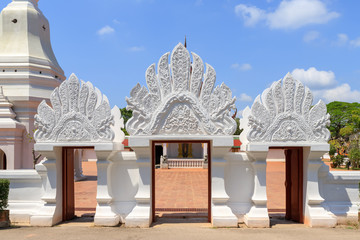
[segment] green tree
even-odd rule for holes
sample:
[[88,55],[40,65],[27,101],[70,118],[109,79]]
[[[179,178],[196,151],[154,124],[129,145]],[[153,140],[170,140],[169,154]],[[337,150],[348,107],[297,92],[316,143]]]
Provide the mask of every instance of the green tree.
[[359,147],[355,147],[350,150],[349,156],[351,163],[353,169],[358,168],[359,168],[360,162],[360,151]]
[[239,118],[235,118],[236,124],[237,122],[237,127],[235,132],[234,135],[240,135],[243,130],[244,129],[240,129],[240,119]]
[[331,133],[331,137],[334,139],[338,139],[343,138],[343,141],[347,141],[349,136],[360,131],[360,104],[355,102],[353,103],[348,103],[335,101],[327,104],[327,110],[330,115],[330,119],[331,123],[330,124],[329,129]]
[[[125,106],[124,108],[120,108],[120,111],[122,116],[124,120],[124,125],[125,127],[127,122],[132,116],[132,110],[127,110]],[[122,128],[122,131],[126,134],[124,135],[129,135],[125,128]]]

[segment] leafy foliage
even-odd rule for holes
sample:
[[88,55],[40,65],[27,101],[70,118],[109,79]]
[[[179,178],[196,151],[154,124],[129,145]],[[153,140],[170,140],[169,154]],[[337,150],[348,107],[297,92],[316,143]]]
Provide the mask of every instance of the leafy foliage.
[[340,167],[344,162],[344,156],[339,154],[335,156],[330,157],[332,158],[331,159],[335,168],[338,167]]
[[0,211],[6,210],[4,209],[8,207],[8,201],[9,189],[10,181],[7,179],[0,179]]
[[359,144],[360,122],[360,103],[353,103],[339,102],[335,101],[327,104],[327,110],[330,115],[330,119],[331,123],[329,129],[331,133],[330,147],[330,151],[329,153],[332,161],[335,167],[340,165],[344,163],[344,158],[347,154],[349,158],[346,163],[347,167],[351,166],[354,170],[355,169],[359,168],[360,162],[360,148]]
[[244,129],[240,129],[240,119],[239,118],[235,118],[236,124],[237,122],[237,127],[235,132],[234,135],[240,135],[243,130]]
[[[126,123],[132,116],[132,110],[127,110],[125,106],[124,108],[120,108],[120,111],[122,116],[124,120],[124,124],[126,127]],[[122,128],[122,130],[125,134],[126,135],[128,136],[129,135],[125,128]]]
[[360,103],[349,103],[335,101],[327,104],[327,110],[330,115],[330,119],[331,123],[329,129],[331,133],[332,138],[345,138],[345,140],[352,134],[360,131]]
[[349,156],[351,163],[352,168],[355,169],[359,168],[360,164],[360,149],[357,145],[357,147],[354,147],[350,149]]

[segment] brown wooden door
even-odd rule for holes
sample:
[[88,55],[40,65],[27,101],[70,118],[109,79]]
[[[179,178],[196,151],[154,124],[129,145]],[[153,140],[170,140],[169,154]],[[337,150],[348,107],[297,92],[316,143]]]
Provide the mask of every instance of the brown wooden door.
[[63,221],[66,221],[74,218],[75,214],[75,210],[74,187],[74,149],[72,148],[68,148],[64,147],[62,153],[62,173],[63,195],[63,199],[62,197],[63,202],[62,207],[63,205]]
[[302,158],[303,148],[290,148],[285,150],[286,162],[286,184],[285,182],[286,190],[286,212],[285,219],[291,220],[302,223],[303,221],[303,156]]

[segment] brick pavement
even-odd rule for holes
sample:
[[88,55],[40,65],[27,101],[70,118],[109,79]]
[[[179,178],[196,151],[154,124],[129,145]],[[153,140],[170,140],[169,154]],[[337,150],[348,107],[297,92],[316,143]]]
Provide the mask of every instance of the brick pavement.
[[284,182],[285,184],[285,162],[267,162],[266,176],[267,194],[268,199],[267,206],[270,213],[285,213],[286,200],[285,187]]
[[156,212],[190,212],[194,213],[199,212],[207,212],[208,202],[208,169],[155,169],[155,208]]
[[82,181],[75,182],[75,215],[79,217],[84,216],[94,216],[96,208],[96,203],[97,181],[97,171],[96,162],[82,162],[83,169],[83,173],[87,178]]

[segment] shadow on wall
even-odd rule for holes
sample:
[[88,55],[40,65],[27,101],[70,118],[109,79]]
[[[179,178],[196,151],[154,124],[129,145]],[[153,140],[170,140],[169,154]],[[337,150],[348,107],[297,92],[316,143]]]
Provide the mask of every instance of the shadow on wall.
[[225,187],[226,193],[230,196],[228,203],[232,210],[235,215],[241,220],[243,216],[248,213],[252,205],[252,198],[254,191],[254,185],[255,179],[254,171],[253,167],[246,154],[242,152],[234,152],[227,156],[229,163],[225,170]]
[[[118,214],[120,214],[122,218],[125,218],[131,211],[134,207],[136,203],[134,199],[138,189],[139,168],[137,167],[136,158],[135,152],[130,152],[124,151],[116,154],[113,158],[113,163],[110,170],[111,182],[110,181],[113,196],[114,206],[114,211]],[[126,155],[126,157],[123,156]]]
[[357,221],[358,215],[358,205],[360,204],[359,195],[359,189],[360,176],[359,172],[351,171],[345,171],[329,172],[329,167],[324,164],[319,171],[319,188],[321,196],[326,200],[323,204],[324,208],[329,211],[337,217],[339,223],[347,223],[350,221]]

